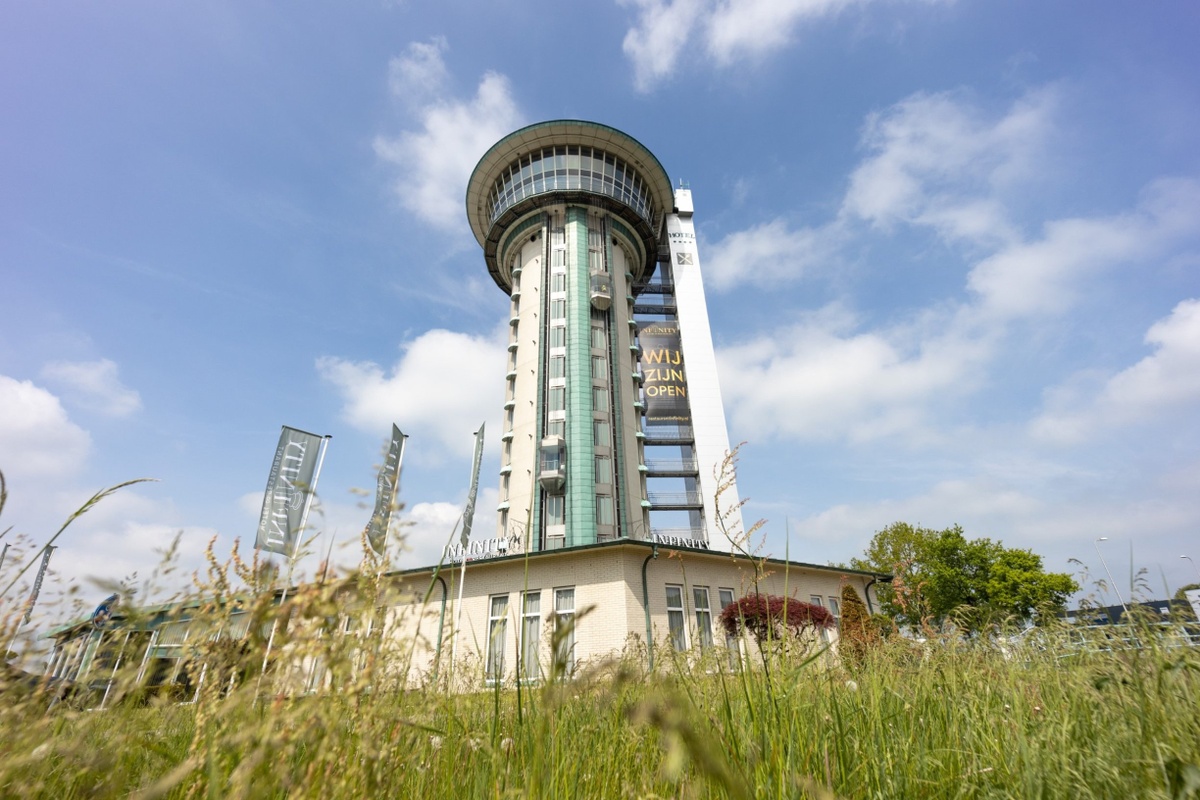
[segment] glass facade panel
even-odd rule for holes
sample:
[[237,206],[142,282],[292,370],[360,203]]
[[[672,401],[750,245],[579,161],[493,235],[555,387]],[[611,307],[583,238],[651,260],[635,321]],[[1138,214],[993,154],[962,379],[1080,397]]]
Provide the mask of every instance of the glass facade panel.
[[524,680],[531,681],[537,680],[540,676],[539,650],[540,628],[540,592],[526,592],[523,597],[521,641],[521,676]]
[[713,643],[711,610],[709,604],[709,592],[707,587],[693,587],[693,601],[698,639],[702,648],[711,647]]
[[687,643],[685,619],[685,614],[683,604],[683,590],[681,586],[667,585],[666,590],[666,598],[669,632],[672,644],[676,650],[683,651],[687,649]]
[[486,665],[486,679],[490,684],[503,680],[505,667],[504,658],[507,618],[508,595],[498,595],[490,598],[489,619],[489,632]]
[[[489,194],[492,222],[515,203],[537,194],[558,190],[580,190],[594,192],[620,200],[628,205],[645,220],[652,221],[653,213],[650,199],[640,178],[625,162],[597,149],[572,147],[568,156],[568,148],[558,147],[545,149],[521,158],[503,172]],[[603,180],[599,179],[601,158],[603,162]]]
[[558,668],[566,676],[570,676],[574,672],[575,664],[575,592],[574,587],[555,589],[555,658]]
[[546,517],[547,525],[560,525],[564,524],[565,515],[564,512],[564,502],[565,498],[561,495],[547,495],[545,498]]
[[600,525],[612,525],[614,521],[613,497],[606,495],[596,495],[596,522]]

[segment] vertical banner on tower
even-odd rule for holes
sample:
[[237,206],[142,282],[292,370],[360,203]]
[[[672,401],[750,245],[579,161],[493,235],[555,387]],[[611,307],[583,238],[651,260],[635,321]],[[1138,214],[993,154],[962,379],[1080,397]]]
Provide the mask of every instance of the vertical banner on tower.
[[378,554],[382,555],[385,546],[397,489],[405,441],[406,437],[394,423],[391,440],[385,461],[378,474],[376,502],[374,512],[367,526],[366,535],[371,548]]
[[641,361],[644,378],[643,387],[646,409],[645,415],[648,422],[687,424],[690,420],[688,390],[678,322],[653,322],[639,325],[638,337],[642,352]]
[[255,548],[292,557],[295,552],[305,511],[315,479],[323,436],[284,426],[282,431],[265,492]]
[[485,424],[481,424],[480,428],[475,435],[475,443],[471,483],[462,521],[460,543],[462,547],[464,561],[467,547],[470,537],[475,509],[484,438],[484,432]]

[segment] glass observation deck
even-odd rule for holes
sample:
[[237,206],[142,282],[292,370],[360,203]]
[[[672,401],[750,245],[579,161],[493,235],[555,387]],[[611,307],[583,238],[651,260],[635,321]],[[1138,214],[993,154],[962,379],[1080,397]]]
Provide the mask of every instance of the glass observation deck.
[[620,202],[632,209],[644,220],[652,223],[653,209],[648,188],[637,172],[624,161],[598,148],[574,145],[563,145],[536,150],[514,161],[502,172],[488,195],[487,206],[493,223],[509,208],[527,198],[552,192],[583,191],[605,196]]

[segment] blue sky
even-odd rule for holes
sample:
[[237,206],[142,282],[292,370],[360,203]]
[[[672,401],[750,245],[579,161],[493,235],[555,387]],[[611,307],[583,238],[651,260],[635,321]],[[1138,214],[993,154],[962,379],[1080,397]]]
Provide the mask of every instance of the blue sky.
[[86,577],[147,576],[177,531],[181,575],[198,565],[212,535],[219,554],[252,542],[263,487],[281,423],[334,435],[320,485],[322,515],[314,519],[349,560],[372,501],[352,490],[370,486],[392,421],[411,435],[401,493],[411,525],[403,567],[436,559],[465,497],[473,429],[490,422],[479,529],[494,519],[506,299],[491,282],[466,223],[462,198],[468,173],[487,146],[521,124],[562,117],[598,120],[634,135],[692,189],[731,437],[744,441],[739,481],[748,519],[767,518],[766,551],[810,562],[846,561],[893,520],[965,530],[1042,553],[1050,569],[1102,573],[1094,539],[1123,587],[1143,567],[1155,596],[1197,576],[1182,554],[1200,558],[1200,207],[1200,12],[1192,2],[1066,4],[1007,0],[628,0],[592,3],[407,1],[12,4],[0,29],[0,453],[11,496],[0,523],[41,543],[96,488],[138,476],[160,479],[112,497],[62,536],[52,591],[102,597]]

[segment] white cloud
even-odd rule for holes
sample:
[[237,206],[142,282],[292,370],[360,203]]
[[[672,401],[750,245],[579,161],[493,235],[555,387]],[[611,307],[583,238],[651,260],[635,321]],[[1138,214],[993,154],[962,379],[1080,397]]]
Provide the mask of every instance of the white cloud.
[[[396,137],[377,136],[374,143],[375,153],[400,171],[394,187],[401,205],[421,219],[444,229],[456,229],[465,224],[463,199],[471,171],[485,152],[497,141],[521,125],[521,115],[512,97],[507,79],[498,73],[488,72],[481,81],[474,97],[468,100],[440,97],[429,100],[419,111],[421,130],[402,132]],[[444,45],[435,40],[434,44],[413,46],[399,67],[393,62],[392,77],[401,81],[436,78],[444,70],[440,54]]]
[[[502,399],[506,345],[503,336],[480,337],[444,330],[430,330],[402,347],[403,357],[388,369],[371,362],[353,362],[331,356],[319,359],[316,366],[322,378],[336,388],[343,398],[343,418],[363,431],[386,430],[394,421],[407,433],[426,432],[425,440],[433,439],[456,456],[469,455],[473,448],[472,432],[486,419],[495,432]],[[421,445],[421,438],[414,435],[412,442],[425,457],[436,458],[434,449]]]
[[448,81],[448,72],[441,54],[447,49],[447,40],[441,36],[432,38],[429,42],[414,42],[409,45],[404,56],[391,59],[389,63],[389,85],[393,94],[409,104],[416,104],[437,96],[443,92]]
[[1046,223],[1043,238],[1034,241],[1014,243],[982,261],[972,269],[968,279],[968,288],[979,297],[981,315],[1000,319],[1038,314],[1059,313],[1071,305],[1077,284],[1117,265],[1143,262],[1162,257],[1167,248],[1196,233],[1195,220],[1200,217],[1200,182],[1182,179],[1159,180],[1148,187],[1135,211],[1107,217],[1054,220]]
[[673,73],[679,56],[692,34],[694,28],[707,11],[709,0],[620,0],[623,4],[636,6],[639,16],[638,25],[628,31],[623,41],[623,50],[633,63],[635,86],[641,91],[647,91],[657,82]]
[[847,438],[861,442],[887,436],[925,437],[928,412],[945,398],[963,395],[977,387],[979,376],[977,367],[989,344],[950,334],[939,336],[917,329],[856,333],[854,319],[837,308],[828,308],[804,322],[719,351],[718,362],[721,374],[736,377],[721,384],[737,435],[764,436],[778,434],[807,439]]
[[1191,299],[1179,303],[1169,316],[1152,325],[1145,336],[1146,343],[1155,346],[1155,352],[1105,381],[1094,395],[1081,397],[1082,391],[1071,382],[1048,392],[1048,409],[1032,422],[1031,431],[1039,439],[1063,443],[1075,443],[1088,439],[1098,431],[1173,419],[1170,412],[1182,412],[1191,416],[1200,401],[1200,300]]
[[1058,97],[1054,90],[1045,90],[1022,97],[1000,119],[992,120],[958,93],[918,93],[867,119],[861,145],[871,154],[852,174],[841,212],[887,230],[898,222],[931,227],[946,239],[993,245],[1012,240],[1016,235],[999,196],[1005,189],[1036,173],[1044,157],[1044,148],[1052,132]]
[[801,277],[813,269],[828,268],[837,257],[839,248],[843,243],[839,226],[833,225],[817,228],[790,229],[783,219],[776,220],[730,234],[706,249],[705,274],[713,288],[720,291],[749,283],[767,285]]
[[5,472],[11,490],[26,479],[66,476],[78,473],[89,453],[91,442],[89,434],[70,420],[57,397],[29,381],[19,381],[0,374],[0,469]]
[[[1184,179],[1159,180],[1147,187],[1134,210],[1111,215],[1050,220],[1041,225],[1041,237],[1027,238],[1008,220],[1048,159],[1058,98],[1054,89],[1031,92],[999,116],[989,117],[958,94],[915,95],[870,118],[863,138],[869,153],[854,172],[837,218],[816,227],[791,228],[782,219],[731,234],[714,244],[710,284],[718,290],[750,282],[771,285],[829,271],[827,266],[844,260],[844,245],[893,235],[898,228],[930,232],[943,242],[966,245],[963,290],[909,312],[907,319],[872,329],[828,309],[797,325],[784,326],[718,352],[724,374],[737,377],[722,386],[738,435],[785,435],[802,439],[846,438],[857,441],[891,437],[925,440],[944,425],[946,401],[959,401],[987,384],[988,371],[1020,321],[1060,315],[1075,306],[1083,284],[1118,268],[1149,268],[1155,260],[1166,259],[1197,235],[1194,221],[1200,217],[1200,182]],[[1117,419],[1117,408],[1134,406],[1133,378],[1105,390],[1107,399],[1085,414],[1075,409],[1084,373],[1051,397],[1056,403],[1033,429],[1042,437],[1072,438],[1074,429],[1091,429],[1096,418]],[[1182,321],[1154,329],[1164,350],[1136,374],[1137,385],[1161,398],[1169,390],[1144,376],[1156,365],[1183,361]]]
[[699,38],[696,49],[717,65],[727,67],[735,62],[758,59],[791,45],[799,27],[835,16],[851,6],[867,6],[876,0],[618,0],[624,5],[632,5],[636,10],[637,19],[624,38],[623,49],[633,64],[636,88],[644,92],[674,73],[684,52]]
[[849,6],[866,2],[866,0],[718,0],[705,24],[705,38],[708,53],[716,58],[719,63],[727,64],[740,59],[753,59],[783,48],[791,42],[795,29],[804,22],[833,16]]
[[51,362],[41,370],[41,377],[49,383],[61,387],[69,400],[84,408],[112,417],[127,416],[143,408],[139,392],[124,385],[118,378],[118,365],[107,358],[92,362]]

